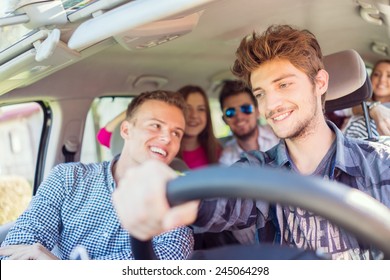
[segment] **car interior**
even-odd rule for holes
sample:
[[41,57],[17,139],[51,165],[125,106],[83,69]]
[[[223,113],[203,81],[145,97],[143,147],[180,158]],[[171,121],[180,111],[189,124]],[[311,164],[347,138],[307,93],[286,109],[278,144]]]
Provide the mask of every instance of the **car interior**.
[[[121,140],[118,133],[114,133],[113,140],[116,144],[109,149],[98,144],[95,136],[100,128],[125,109],[132,98],[142,92],[159,89],[176,90],[187,84],[202,86],[208,94],[216,136],[223,142],[232,137],[229,128],[222,120],[222,114],[218,102],[218,95],[223,80],[234,79],[231,69],[239,42],[253,31],[262,32],[271,24],[288,24],[310,30],[318,39],[325,57],[325,68],[331,74],[326,104],[326,113],[362,104],[372,96],[372,90],[369,76],[375,61],[390,57],[390,2],[386,0],[294,0],[294,5],[288,0],[166,0],[162,1],[146,0],[6,0],[0,2],[0,145],[2,153],[0,161],[0,243],[21,212],[10,207],[20,202],[6,197],[3,193],[15,193],[25,209],[41,183],[55,165],[65,162],[78,161],[85,163],[109,160],[120,152]],[[375,242],[380,245],[390,242],[390,224],[383,223]],[[20,178],[29,183],[30,191],[21,193]],[[173,167],[182,170],[188,168],[176,159]],[[366,123],[369,124],[369,114],[365,111]],[[389,258],[388,245],[384,250]],[[369,138],[372,133],[367,125]]]

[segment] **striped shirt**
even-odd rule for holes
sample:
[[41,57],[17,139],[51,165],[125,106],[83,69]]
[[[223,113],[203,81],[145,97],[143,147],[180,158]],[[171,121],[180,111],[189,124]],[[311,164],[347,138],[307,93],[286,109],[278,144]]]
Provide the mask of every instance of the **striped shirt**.
[[[112,259],[125,260],[134,259],[131,249],[129,234],[121,226],[111,201],[111,196],[116,186],[111,170],[114,160],[95,164],[70,163],[58,165],[53,169],[48,177],[40,186],[36,194],[33,198],[28,208],[17,220],[15,225],[10,231],[1,246],[17,244],[32,244],[38,242],[51,251],[56,245],[59,249],[57,255],[61,259],[69,259],[73,249],[77,247],[84,247],[91,259]],[[181,227],[154,237],[152,241],[158,259],[186,259],[193,251],[193,233],[189,227]]]
[[[344,135],[353,138],[367,139],[368,137],[367,129],[365,119],[363,116],[355,116],[351,117],[346,126],[344,130]],[[379,137],[379,133],[377,132],[377,128],[375,123],[374,120],[370,120],[370,124],[372,135],[372,136],[376,138]]]
[[[337,181],[359,190],[373,197],[390,208],[390,148],[381,144],[345,137],[335,125],[328,121],[328,125],[336,134],[335,152],[328,155],[335,162],[330,166],[329,179]],[[327,253],[334,259],[360,259],[379,258],[382,254],[374,249],[363,246],[353,237],[324,219],[308,211],[276,205],[276,218],[281,236],[279,241],[283,244],[288,244],[305,249],[319,249],[323,252]],[[224,230],[233,230],[251,226],[255,223],[259,229],[263,228],[267,222],[272,219],[271,209],[269,204],[265,202],[246,199],[208,199],[201,202],[196,222],[194,227],[197,232],[208,231],[218,232]],[[234,165],[240,166],[257,166],[266,165],[271,167],[292,169],[293,163],[289,157],[285,142],[281,141],[278,145],[266,152],[254,151],[244,154],[240,161]]]

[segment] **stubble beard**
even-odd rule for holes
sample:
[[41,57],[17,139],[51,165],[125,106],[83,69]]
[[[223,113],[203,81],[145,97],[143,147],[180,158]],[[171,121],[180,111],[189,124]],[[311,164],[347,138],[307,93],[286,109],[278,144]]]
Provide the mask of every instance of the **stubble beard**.
[[[298,121],[293,130],[289,134],[282,137],[278,135],[277,136],[282,139],[288,139],[292,141],[305,138],[306,137],[314,133],[316,129],[318,121],[318,112],[319,110],[317,106],[313,106],[312,112],[304,119],[300,121]],[[310,104],[316,104],[316,100],[313,95],[313,97],[311,101],[310,99]]]
[[255,135],[256,135],[257,128],[257,124],[252,128],[251,129],[251,130],[246,133],[242,134],[238,134],[234,132],[233,131],[233,135],[239,140],[242,141],[246,141]]

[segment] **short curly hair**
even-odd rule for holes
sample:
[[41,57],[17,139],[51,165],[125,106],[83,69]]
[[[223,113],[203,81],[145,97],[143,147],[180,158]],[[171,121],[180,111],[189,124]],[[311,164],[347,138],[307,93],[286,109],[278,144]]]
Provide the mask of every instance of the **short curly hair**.
[[187,118],[187,105],[182,95],[178,92],[162,90],[155,90],[157,91],[145,92],[141,93],[132,100],[128,106],[126,114],[126,119],[131,119],[134,114],[139,107],[145,102],[149,100],[155,100],[164,102],[170,105],[176,106],[178,108],[182,111],[185,118]]

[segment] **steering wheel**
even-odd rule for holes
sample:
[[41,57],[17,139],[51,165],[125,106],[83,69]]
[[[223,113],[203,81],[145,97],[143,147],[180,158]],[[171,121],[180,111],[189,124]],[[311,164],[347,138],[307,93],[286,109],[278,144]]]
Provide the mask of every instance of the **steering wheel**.
[[[167,188],[167,198],[171,206],[177,205],[192,200],[223,197],[228,198],[236,197],[267,201],[271,203],[277,203],[299,207],[313,212],[325,218],[348,231],[360,240],[366,241],[382,251],[385,259],[390,259],[390,209],[365,193],[335,181],[329,181],[314,177],[305,177],[288,171],[266,167],[221,167],[215,166],[192,171],[169,182]],[[135,259],[156,259],[152,246],[151,241],[140,241],[131,237],[131,244]],[[275,245],[275,250],[282,248]]]

